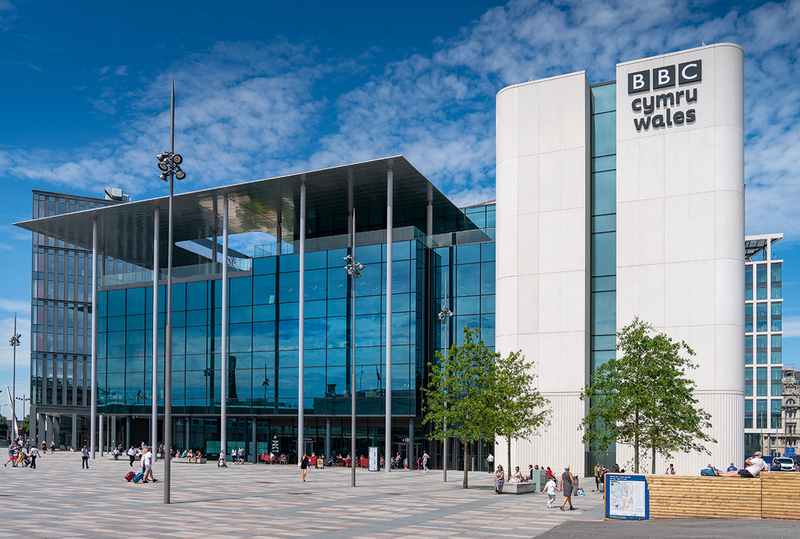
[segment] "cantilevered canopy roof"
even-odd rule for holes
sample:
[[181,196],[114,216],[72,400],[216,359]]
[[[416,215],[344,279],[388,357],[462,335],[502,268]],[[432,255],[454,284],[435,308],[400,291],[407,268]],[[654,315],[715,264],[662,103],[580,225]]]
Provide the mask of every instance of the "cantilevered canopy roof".
[[[296,225],[299,221],[300,185],[305,180],[307,192],[307,238],[313,238],[347,233],[350,207],[355,207],[358,231],[386,229],[387,173],[390,168],[394,171],[394,227],[415,226],[424,232],[426,228],[428,201],[432,203],[434,215],[434,234],[475,228],[450,201],[401,155],[371,161],[279,177],[242,183],[175,195],[173,199],[174,243],[223,235],[223,199],[229,198],[228,234],[259,231],[287,241],[296,239]],[[159,211],[159,265],[166,268],[167,256],[168,196],[159,198],[114,205],[16,223],[21,228],[52,237],[85,249],[91,249],[93,222],[97,219],[99,248],[108,256],[146,268],[152,268],[155,210]],[[180,249],[174,249],[174,266],[197,264],[197,255]]]

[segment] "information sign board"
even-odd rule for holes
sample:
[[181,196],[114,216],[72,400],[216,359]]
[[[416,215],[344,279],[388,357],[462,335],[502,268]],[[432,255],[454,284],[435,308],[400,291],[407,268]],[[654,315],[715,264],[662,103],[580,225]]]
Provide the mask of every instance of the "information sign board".
[[379,472],[379,466],[378,447],[368,447],[368,470],[371,472]]
[[649,493],[645,475],[621,474],[606,473],[605,477],[606,501],[605,517],[611,519],[618,519],[645,520],[649,519]]

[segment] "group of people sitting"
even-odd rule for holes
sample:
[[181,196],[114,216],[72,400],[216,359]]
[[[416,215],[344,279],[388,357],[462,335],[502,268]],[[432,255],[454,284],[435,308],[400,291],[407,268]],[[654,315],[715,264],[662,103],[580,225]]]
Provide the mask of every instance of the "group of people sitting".
[[195,451],[191,449],[188,449],[176,454],[175,459],[186,459],[188,463],[198,463],[203,457],[201,452],[199,449]]
[[515,471],[509,474],[509,483],[520,483],[529,481],[534,479],[534,473],[544,472],[546,475],[548,480],[552,479],[554,475],[550,467],[545,467],[537,465],[531,465],[529,464],[527,472],[523,474],[519,466],[515,466]]

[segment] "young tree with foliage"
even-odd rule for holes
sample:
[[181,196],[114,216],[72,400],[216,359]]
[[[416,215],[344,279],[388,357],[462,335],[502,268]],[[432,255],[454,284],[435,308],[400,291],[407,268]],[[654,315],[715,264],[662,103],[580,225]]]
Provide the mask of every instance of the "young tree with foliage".
[[497,402],[495,407],[496,415],[495,434],[507,438],[508,448],[508,466],[511,471],[511,440],[519,438],[528,437],[542,427],[549,426],[549,419],[552,412],[549,406],[549,400],[542,396],[534,384],[537,375],[533,373],[533,362],[527,362],[520,350],[502,358],[497,354],[496,364]]
[[664,334],[655,332],[653,326],[637,318],[617,334],[618,343],[616,349],[622,352],[621,358],[615,358],[596,368],[581,395],[581,400],[588,399],[591,405],[588,415],[583,419],[580,428],[586,428],[583,441],[599,447],[606,447],[615,442],[634,446],[634,473],[638,473],[640,458],[650,452],[654,474],[656,451],[668,458],[677,450],[710,453],[702,442],[717,443],[702,430],[711,428],[710,414],[697,407],[698,402],[693,393],[696,383],[685,376],[686,371],[698,367],[689,359],[696,354],[685,342],[674,342]]
[[450,436],[460,439],[463,448],[464,466],[463,488],[468,489],[468,472],[469,444],[480,439],[492,439],[494,435],[492,429],[495,419],[496,392],[495,388],[496,354],[487,347],[483,340],[479,340],[479,330],[464,327],[464,345],[451,347],[446,358],[437,352],[437,364],[430,364],[430,387],[422,389],[426,398],[423,424],[432,423],[431,438],[444,442],[445,438]]

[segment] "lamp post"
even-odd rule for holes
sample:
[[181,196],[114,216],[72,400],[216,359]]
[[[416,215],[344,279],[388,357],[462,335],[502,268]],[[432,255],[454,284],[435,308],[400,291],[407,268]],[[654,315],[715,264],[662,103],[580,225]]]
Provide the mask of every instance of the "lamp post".
[[[183,160],[180,154],[174,153],[174,130],[175,108],[174,78],[173,77],[171,99],[170,150],[157,155],[158,167],[161,171],[159,178],[167,182],[169,186],[168,209],[168,253],[165,349],[164,406],[164,445],[165,449],[164,470],[164,504],[170,504],[171,458],[170,454],[171,446],[171,399],[172,335],[171,315],[172,299],[173,228],[173,177],[182,180],[187,176],[179,166]],[[154,386],[153,391],[153,399],[157,398],[157,392]],[[155,423],[157,418],[152,418]]]
[[21,335],[17,333],[17,316],[15,311],[14,322],[14,333],[9,342],[13,349],[12,375],[12,384],[11,409],[13,421],[13,425],[16,426],[15,399],[16,399],[15,392],[16,389],[15,384],[16,364],[15,360],[16,356],[16,349],[20,344]]
[[16,400],[22,401],[23,403],[23,417],[22,419],[24,420],[26,416],[26,406],[25,402],[31,400],[31,399],[27,397],[24,393],[22,397],[16,397]]
[[[354,208],[353,213],[353,227],[352,244],[351,253],[343,258],[347,264],[344,268],[352,281],[352,313],[351,336],[351,404],[351,486],[356,487],[356,471],[355,473],[357,455],[356,452],[356,393],[355,388],[356,384],[355,371],[355,329],[356,313],[355,309],[356,297],[355,280],[361,276],[360,270],[363,270],[365,266],[355,260],[355,249],[356,245],[355,240],[356,225]],[[386,465],[389,463],[387,454]]]
[[[437,315],[437,319],[443,326],[447,334],[447,321],[455,314],[447,307],[447,292],[446,288],[447,284],[445,279],[445,292],[444,303],[440,311]],[[447,482],[447,445],[446,424],[445,420],[444,429],[445,435],[443,445],[443,482]],[[449,342],[449,340],[446,336],[446,341]],[[466,468],[466,462],[465,464],[465,470]],[[447,355],[447,350],[445,356]]]

